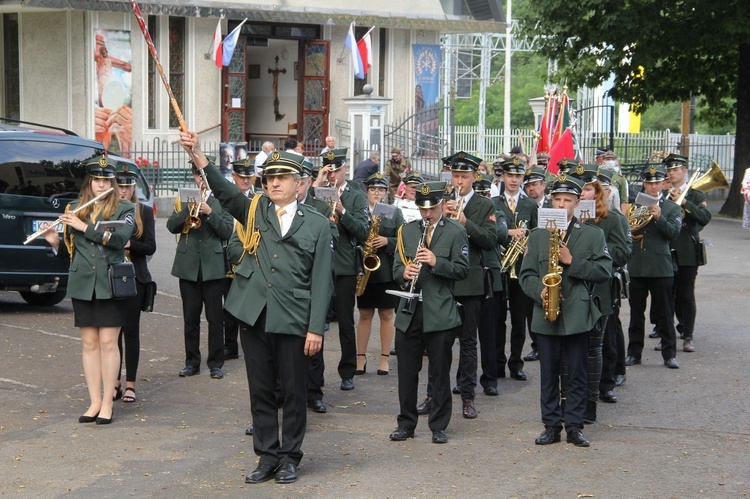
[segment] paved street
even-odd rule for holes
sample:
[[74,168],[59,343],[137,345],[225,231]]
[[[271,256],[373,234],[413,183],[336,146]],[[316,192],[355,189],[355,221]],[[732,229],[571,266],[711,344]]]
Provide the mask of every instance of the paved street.
[[[699,306],[695,337],[696,353],[678,353],[679,371],[663,368],[660,353],[652,350],[657,340],[648,340],[642,364],[629,369],[626,383],[616,390],[618,404],[599,404],[599,421],[584,430],[593,445],[585,450],[563,443],[542,447],[533,444],[540,431],[539,363],[526,363],[529,381],[501,380],[499,398],[476,394],[477,420],[465,420],[460,415],[460,398],[455,397],[448,445],[433,445],[425,419],[420,420],[415,439],[400,443],[388,441],[398,411],[396,359],[391,359],[391,375],[375,376],[380,345],[376,328],[369,349],[368,374],[355,378],[356,390],[340,392],[336,366],[340,353],[335,322],[326,341],[326,414],[309,413],[300,480],[294,485],[245,485],[243,476],[257,465],[251,441],[243,432],[250,420],[248,393],[243,359],[226,362],[224,380],[211,380],[204,364],[201,376],[178,378],[184,359],[181,312],[177,280],[169,275],[175,243],[162,218],[156,220],[159,249],[149,265],[160,289],[154,314],[143,314],[136,404],[116,403],[112,426],[80,425],[76,419],[88,407],[80,356],[80,340],[69,299],[49,309],[28,306],[14,293],[0,292],[0,495],[94,497],[154,496],[165,497],[247,496],[264,497],[320,496],[330,497],[734,497],[750,495],[750,398],[748,394],[750,275],[750,231],[742,231],[739,221],[715,219],[702,233],[711,243],[708,266],[701,268],[697,286]],[[629,311],[625,306],[621,316],[626,329]],[[456,346],[453,368],[455,373],[458,351]]]

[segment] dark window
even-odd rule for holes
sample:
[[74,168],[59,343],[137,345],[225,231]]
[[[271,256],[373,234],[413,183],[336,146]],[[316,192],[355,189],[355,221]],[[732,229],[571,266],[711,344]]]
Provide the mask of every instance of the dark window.
[[385,96],[385,78],[387,39],[387,28],[380,28],[379,47],[378,59],[379,63],[379,96]]
[[[362,89],[363,89],[364,85],[368,83],[371,75],[371,72],[365,75],[365,79],[360,79],[354,76],[354,96],[361,95],[364,93]],[[357,42],[369,31],[370,27],[355,27],[354,35]],[[356,45],[352,50],[357,50]],[[350,54],[350,57],[354,57],[354,54]],[[367,64],[364,60],[362,64]],[[353,64],[351,66],[353,69]]]
[[[310,39],[314,40],[320,38],[320,26],[314,25],[273,24],[255,23],[245,23],[242,27],[241,34],[251,38],[255,37],[274,38],[305,39]],[[229,33],[241,22],[237,20],[230,20],[228,24]]]
[[[176,102],[184,114],[185,71],[185,19],[177,17],[169,17],[169,80]],[[169,124],[170,128],[179,128],[179,122],[174,112],[170,111],[170,115]]]
[[4,95],[4,116],[9,118],[20,119],[20,75],[19,68],[18,15],[14,13],[9,14],[3,14],[4,77],[3,85]]
[[[148,54],[148,74],[147,78],[148,90],[148,129],[157,129],[157,124],[156,120],[157,112],[156,96],[159,89],[158,87],[156,66],[153,58]],[[152,40],[158,40],[157,19],[155,16],[148,16],[148,30],[151,36]]]

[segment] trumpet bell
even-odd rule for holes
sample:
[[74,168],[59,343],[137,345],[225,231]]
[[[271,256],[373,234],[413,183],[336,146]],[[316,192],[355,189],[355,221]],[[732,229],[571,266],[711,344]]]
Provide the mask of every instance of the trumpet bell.
[[713,160],[708,171],[698,178],[691,187],[694,189],[699,190],[705,193],[709,192],[718,188],[729,189],[729,185],[727,180],[717,163]]
[[200,228],[200,227],[202,223],[199,217],[195,216],[189,216],[186,220],[186,224],[191,230]]

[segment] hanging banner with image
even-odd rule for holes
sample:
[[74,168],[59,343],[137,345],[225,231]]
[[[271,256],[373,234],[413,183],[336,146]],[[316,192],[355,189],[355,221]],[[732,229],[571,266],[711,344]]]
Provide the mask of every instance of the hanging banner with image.
[[415,69],[415,105],[414,109],[417,134],[412,144],[412,155],[416,157],[435,158],[441,154],[441,149],[439,137],[439,112],[441,55],[440,46],[436,45],[424,45],[414,44],[413,49]]
[[100,142],[110,151],[129,158],[132,146],[132,56],[130,31],[96,29],[94,33],[95,88],[94,109],[95,139]]

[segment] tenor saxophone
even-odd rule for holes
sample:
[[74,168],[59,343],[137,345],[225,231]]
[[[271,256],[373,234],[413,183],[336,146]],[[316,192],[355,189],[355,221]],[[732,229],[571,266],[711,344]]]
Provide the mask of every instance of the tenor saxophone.
[[549,262],[548,273],[542,278],[542,282],[547,290],[547,298],[543,304],[545,311],[545,319],[552,322],[556,321],[560,312],[560,287],[562,279],[562,268],[559,264],[560,252],[560,233],[559,229],[553,227],[549,229],[551,233],[549,247]]
[[378,237],[382,216],[376,216],[373,220],[363,251],[364,252],[363,259],[364,273],[357,276],[356,291],[356,296],[361,296],[364,292],[371,272],[375,271],[379,268],[381,263],[380,259],[377,255],[377,249],[374,248],[374,239]]

